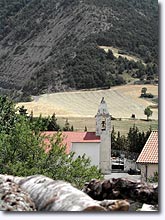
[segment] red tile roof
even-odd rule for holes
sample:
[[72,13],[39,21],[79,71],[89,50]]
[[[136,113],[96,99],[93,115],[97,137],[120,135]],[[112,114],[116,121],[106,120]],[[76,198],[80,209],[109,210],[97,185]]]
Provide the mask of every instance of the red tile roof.
[[[63,144],[67,145],[66,146],[66,153],[69,153],[70,152],[72,143],[76,143],[74,142],[81,143],[87,142],[90,143],[88,142],[96,143],[100,142],[100,137],[96,136],[95,133],[96,132],[62,132],[63,141]],[[52,136],[58,132],[50,131],[45,131],[47,132],[43,132],[41,133],[45,135],[48,136],[46,135]]]
[[152,131],[148,139],[139,156],[136,162],[139,163],[158,163],[158,131]]

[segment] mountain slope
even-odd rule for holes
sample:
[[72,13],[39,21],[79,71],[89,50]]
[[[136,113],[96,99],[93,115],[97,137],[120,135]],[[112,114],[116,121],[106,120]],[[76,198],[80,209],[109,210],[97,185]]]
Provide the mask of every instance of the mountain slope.
[[[132,65],[132,69],[141,71],[139,77],[147,74],[148,68],[152,69],[152,75],[157,74],[157,57],[156,53],[158,45],[157,37],[157,32],[152,32],[156,30],[158,12],[156,0],[140,1],[135,1],[127,0],[123,1],[115,0],[90,1],[84,0],[29,0],[15,12],[12,15],[8,14],[8,23],[5,28],[1,28],[0,49],[0,87],[4,90],[14,90],[22,92],[26,94],[35,94],[53,91],[65,91],[65,90],[108,86],[125,83],[120,75],[126,70],[129,70],[128,65]],[[130,53],[134,53],[143,59],[149,58],[147,70],[141,64],[129,63],[121,59],[117,60],[112,57],[108,58],[106,53],[97,47],[97,45],[107,45],[116,46]],[[13,1],[18,4],[18,0]],[[147,7],[139,7],[144,5]],[[129,16],[133,16],[132,20]],[[125,66],[122,68],[123,62]]]

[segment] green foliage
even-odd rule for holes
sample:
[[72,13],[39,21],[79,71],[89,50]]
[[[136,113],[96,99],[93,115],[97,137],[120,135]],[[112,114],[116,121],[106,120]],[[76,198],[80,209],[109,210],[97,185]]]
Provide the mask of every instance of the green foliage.
[[129,129],[129,132],[127,137],[128,147],[128,148],[130,152],[135,152],[140,153],[144,146],[148,138],[150,133],[151,133],[151,130],[149,130],[149,131],[145,133],[143,132],[139,132],[138,128],[137,128],[134,123],[134,126]]
[[63,128],[63,131],[73,131],[74,130],[73,125],[70,127],[70,123],[69,123],[68,119],[66,119],[65,124]]
[[11,26],[11,22],[9,18],[8,20],[9,17],[14,16],[28,3],[32,0],[0,0],[0,40],[6,36],[10,31],[11,29],[10,24]]
[[27,109],[21,107],[19,110],[19,113],[24,115],[25,116],[26,116],[29,121],[31,128],[31,129],[35,131],[35,133],[37,133],[41,131],[48,131],[46,130],[53,131],[59,131],[60,129],[60,127],[57,122],[57,119],[54,112],[50,118],[50,116],[46,117],[42,117],[41,113],[39,117],[33,117],[33,113],[32,111],[30,115],[27,115]]
[[[9,174],[19,176],[25,176],[37,174],[42,174],[54,179],[59,179],[64,180],[70,182],[77,187],[82,188],[82,187],[86,181],[90,181],[93,178],[101,178],[103,177],[101,173],[96,166],[90,166],[90,159],[84,156],[75,159],[73,152],[66,154],[66,146],[62,144],[62,137],[60,132],[56,133],[53,137],[45,136],[41,134],[40,129],[48,125],[43,121],[41,115],[33,125],[26,114],[17,114],[14,108],[14,104],[6,98],[0,97],[0,107],[2,111],[0,113],[0,158],[0,166],[1,174]],[[3,120],[5,117],[5,125],[7,124],[9,127],[4,126]],[[52,120],[56,122],[54,114]],[[11,113],[10,117],[7,115]],[[13,118],[15,119],[13,122]]]
[[[54,43],[50,42],[52,46],[43,60],[39,60],[30,64],[33,71],[32,77],[27,77],[23,87],[17,84],[18,89],[23,93],[15,96],[16,100],[31,100],[30,95],[34,95],[50,91],[57,91],[65,89],[70,89],[109,88],[115,85],[120,85],[126,83],[122,75],[125,72],[136,78],[142,79],[146,77],[150,84],[158,77],[158,20],[158,2],[155,0],[147,0],[143,1],[139,0],[90,0],[84,0],[83,3],[78,0],[58,0],[54,1],[40,0],[0,0],[0,39],[4,47],[11,43],[14,50],[11,55],[9,50],[1,56],[0,64],[5,64],[9,54],[12,57],[22,55],[27,49],[25,44],[20,42],[30,42],[34,46],[34,38],[46,29],[50,35],[49,39],[54,36],[50,34],[52,30],[49,24],[49,20],[59,23],[58,17],[60,17],[61,23],[59,34],[55,38]],[[119,54],[132,54],[137,56],[147,63],[145,66],[139,62],[130,61],[120,57],[117,60],[110,49],[107,54],[102,50],[97,45],[112,46],[119,48]],[[63,29],[63,16],[67,15],[69,21],[72,16],[72,22],[66,23],[66,33]],[[10,82],[6,87],[10,90]],[[72,14],[73,10],[78,13]],[[82,12],[86,10],[85,16]],[[41,45],[39,50],[45,45]],[[91,24],[94,28],[90,29]],[[59,81],[62,85],[58,85]]]
[[5,96],[1,97],[0,95],[0,133],[3,132],[8,133],[14,128],[16,120],[17,120],[16,113],[15,115],[16,111],[14,103],[7,97]]
[[144,113],[147,117],[147,120],[149,120],[149,117],[152,116],[153,111],[151,110],[149,106],[146,108],[145,107]]
[[117,136],[114,127],[115,126],[113,126],[111,134],[111,139],[112,149],[117,150],[129,151],[130,152],[140,153],[144,146],[151,132],[151,128],[145,133],[142,131],[141,133],[134,123],[133,127],[130,127],[129,131],[127,136],[123,135],[120,135],[120,133],[118,130]]
[[[106,31],[99,33],[95,34],[95,36],[99,45],[106,45],[118,47],[128,52],[137,54],[145,60],[145,62],[153,62],[158,64],[158,38],[159,40],[158,29],[159,25],[158,24],[159,20],[158,5],[158,1],[154,0],[147,0],[143,1],[139,0],[122,0],[124,1],[116,0],[102,0],[104,1],[94,0],[90,1],[86,0],[87,4],[96,5],[102,7],[112,7],[117,16],[111,17],[108,18],[109,23],[113,23],[113,27]],[[115,17],[118,17],[119,21],[115,20]],[[153,47],[153,42],[155,43]]]
[[51,117],[49,121],[49,123],[46,130],[52,131],[56,131],[60,130],[60,127],[57,123],[57,119],[55,115],[55,112]]
[[101,178],[103,177],[101,173],[96,166],[90,166],[90,160],[84,155],[81,157],[76,158],[74,157],[74,153],[72,152],[68,154],[65,153],[66,148],[62,145],[59,149],[59,145],[61,145],[62,138],[59,133],[58,137],[57,135],[52,138],[50,138],[51,149],[47,155],[46,156],[46,164],[42,162],[42,164],[40,164],[40,168],[44,167],[44,170],[39,172],[54,179],[61,179],[70,182],[79,188],[82,188],[85,182],[90,180],[93,178]]
[[145,87],[144,86],[141,90],[141,94],[145,95],[147,91],[147,88]]
[[27,108],[26,110],[24,106],[21,106],[19,109],[19,114],[22,115],[26,116],[28,113],[27,112]]
[[153,94],[149,93],[147,93],[147,88],[145,87],[144,86],[141,90],[141,96],[139,97],[144,98],[153,98],[155,96]]
[[159,176],[157,171],[153,173],[155,174],[154,175],[148,178],[148,182],[153,183],[158,183],[159,179]]

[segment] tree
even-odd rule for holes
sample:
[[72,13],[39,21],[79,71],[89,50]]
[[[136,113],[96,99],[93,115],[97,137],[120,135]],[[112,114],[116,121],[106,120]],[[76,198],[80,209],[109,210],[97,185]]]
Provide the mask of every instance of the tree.
[[70,128],[70,124],[68,120],[69,119],[66,119],[65,124],[64,128],[63,126],[63,131],[70,131],[71,129]]
[[73,124],[70,129],[71,131],[75,131],[74,130]]
[[47,130],[52,131],[57,131],[61,128],[60,127],[57,123],[57,119],[55,115],[55,113],[53,113],[52,117],[51,117],[48,125]]
[[[73,152],[66,154],[66,147],[62,141],[62,136],[60,132],[57,132],[53,137],[45,136],[40,132],[40,128],[46,125],[41,116],[40,116],[37,122],[31,124],[29,118],[24,115],[17,114],[14,108],[14,104],[6,98],[0,98],[0,109],[3,111],[0,111],[0,130],[1,128],[0,137],[0,166],[1,174],[8,174],[18,176],[26,176],[38,174],[42,174],[54,179],[58,179],[65,180],[80,188],[83,186],[86,181],[89,181],[93,178],[101,178],[103,177],[98,167],[90,165],[90,160],[84,155],[76,159]],[[9,127],[4,126],[1,119],[2,118],[6,118],[5,125],[9,125]],[[45,151],[49,148],[50,150]],[[37,125],[37,128],[34,126]]]
[[27,109],[22,105],[19,109],[19,114],[22,115],[26,116],[28,113],[27,114]]
[[109,49],[107,53],[107,59],[115,60],[114,59],[115,57],[114,56],[112,50]]
[[141,96],[145,96],[147,91],[147,88],[145,87],[144,86],[141,90]]
[[151,127],[145,134],[144,132],[140,132],[138,128],[138,127],[134,126],[136,125],[134,123],[133,127],[130,127],[129,132],[127,136],[127,145],[128,151],[133,152],[140,153],[144,146],[151,132]]
[[111,141],[112,149],[116,149],[116,133],[114,128],[114,124],[112,127],[111,137]]
[[153,111],[151,110],[149,106],[146,108],[145,107],[144,113],[147,117],[147,121],[148,121],[150,116],[152,116]]
[[15,104],[7,97],[5,96],[1,97],[0,95],[0,133],[5,132],[5,133],[9,133],[12,128],[13,130],[15,123],[15,122],[17,119],[16,115],[16,111]]

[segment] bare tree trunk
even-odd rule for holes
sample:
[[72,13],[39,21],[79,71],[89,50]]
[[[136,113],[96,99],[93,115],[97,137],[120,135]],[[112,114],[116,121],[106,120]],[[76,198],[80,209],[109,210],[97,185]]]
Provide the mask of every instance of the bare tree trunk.
[[152,205],[158,204],[158,186],[155,186],[155,187],[150,184],[144,183],[137,181],[132,181],[127,179],[121,178],[117,178],[119,179],[105,180],[102,181],[98,180],[92,180],[88,183],[86,183],[84,187],[83,192],[87,193],[90,197],[96,200],[115,199],[128,199],[141,202],[141,203],[154,204]]
[[71,184],[63,181],[56,181],[44,176],[38,175],[26,177],[17,177],[6,175],[0,175],[0,178],[3,178],[4,180],[8,180],[12,181],[20,186],[22,190],[26,191],[30,196],[34,202],[37,209],[37,211],[117,211],[119,210],[124,211],[128,211],[129,207],[129,203],[125,200],[112,200],[98,201],[94,200],[86,194],[72,186]]
[[75,188],[69,183],[62,181],[55,181],[47,177],[40,175],[34,175],[36,176],[31,176],[23,178],[18,177],[6,176],[6,178],[10,179],[16,183],[24,190],[30,195],[35,204],[38,211],[107,211],[104,207],[99,205],[97,201],[93,200],[93,199],[83,192]]

